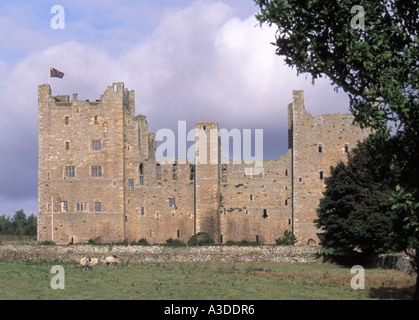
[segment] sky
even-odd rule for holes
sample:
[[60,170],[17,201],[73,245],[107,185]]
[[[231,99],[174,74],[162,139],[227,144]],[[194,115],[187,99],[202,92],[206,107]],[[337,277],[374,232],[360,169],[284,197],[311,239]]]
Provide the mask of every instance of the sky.
[[[38,1],[0,0],[0,106],[2,113],[0,120],[0,168],[0,214],[13,215],[15,211],[22,209],[28,214],[37,214],[38,124],[37,85],[48,83],[49,65],[65,73],[64,79],[51,78],[52,95],[71,95],[76,92],[80,100],[97,100],[113,82],[124,82],[127,89],[136,91],[136,114],[146,115],[152,133],[167,127],[175,131],[179,121],[186,121],[188,129],[193,128],[196,121],[217,121],[220,129],[263,129],[264,159],[277,159],[287,151],[287,106],[292,100],[292,90],[304,90],[306,110],[315,116],[325,113],[348,112],[349,100],[342,91],[335,92],[328,79],[318,79],[313,86],[310,75],[297,75],[296,70],[285,65],[283,58],[275,54],[275,29],[266,25],[260,26],[254,16],[259,11],[253,0],[152,0],[87,0]],[[58,3],[64,9],[62,17],[50,9]],[[58,22],[63,23],[63,29],[52,28]]]

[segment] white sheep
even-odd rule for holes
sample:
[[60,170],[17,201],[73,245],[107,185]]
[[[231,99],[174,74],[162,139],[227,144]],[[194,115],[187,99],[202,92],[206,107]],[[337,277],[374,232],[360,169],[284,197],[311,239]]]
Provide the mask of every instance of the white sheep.
[[102,264],[107,265],[112,265],[116,263],[117,263],[116,256],[112,255],[113,256],[108,256],[104,259],[101,260]]
[[80,260],[80,264],[84,270],[86,270],[93,267],[94,266],[98,264],[98,259],[96,258],[84,257]]
[[99,261],[98,258],[91,258],[91,265],[93,266],[98,265]]
[[83,257],[80,261],[80,265],[82,266],[83,270],[86,270],[91,267],[91,259],[88,257]]

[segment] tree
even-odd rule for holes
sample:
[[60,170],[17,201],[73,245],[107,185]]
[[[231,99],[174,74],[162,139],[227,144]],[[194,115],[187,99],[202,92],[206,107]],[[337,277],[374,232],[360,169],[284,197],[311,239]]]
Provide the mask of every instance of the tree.
[[15,212],[14,216],[12,218],[12,222],[14,226],[16,236],[17,235],[24,235],[24,229],[26,221],[26,216],[23,210],[23,209],[20,210]]
[[376,153],[376,145],[372,145],[374,139],[370,137],[353,149],[349,155],[347,164],[341,162],[336,166],[331,168],[331,176],[325,179],[326,186],[324,196],[321,200],[317,211],[319,217],[315,222],[322,232],[318,234],[322,245],[326,248],[333,248],[335,252],[343,252],[358,249],[368,255],[372,255],[397,250],[397,243],[394,232],[397,221],[396,216],[392,210],[392,203],[390,199],[393,190],[393,186],[399,175],[388,175],[390,159],[383,157]]
[[[313,80],[325,76],[330,79],[337,91],[340,87],[349,95],[351,111],[360,125],[374,129],[378,138],[386,140],[387,148],[382,151],[391,156],[391,171],[395,168],[400,171],[399,187],[393,190],[393,209],[402,217],[397,242],[405,248],[412,245],[417,253],[415,266],[419,266],[419,234],[414,227],[419,219],[419,192],[418,188],[419,174],[419,84],[419,12],[416,0],[390,0],[360,1],[354,2],[349,0],[333,1],[310,0],[306,1],[290,0],[254,0],[261,10],[256,16],[259,22],[277,26],[275,43],[277,55],[285,56],[285,62],[296,69],[298,73],[309,73]],[[419,269],[415,269],[418,273],[416,295],[419,300]]]
[[14,234],[14,229],[13,224],[9,216],[5,215],[1,215],[3,216],[0,216],[0,234],[3,235]]
[[27,235],[32,236],[36,235],[37,231],[37,218],[33,213],[27,217],[23,210],[18,210],[12,217],[5,215],[0,216],[0,235],[22,235],[20,236]]

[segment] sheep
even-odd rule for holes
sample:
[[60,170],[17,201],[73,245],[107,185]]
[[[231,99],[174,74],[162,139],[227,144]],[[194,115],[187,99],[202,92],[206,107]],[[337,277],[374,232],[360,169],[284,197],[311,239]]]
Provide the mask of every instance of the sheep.
[[99,261],[98,258],[91,258],[91,262],[92,266],[98,265]]
[[117,263],[116,256],[112,255],[113,256],[108,256],[104,259],[101,260],[101,263],[105,265],[112,265],[116,263]]
[[91,258],[89,257],[83,257],[80,261],[80,265],[82,266],[83,270],[86,270],[92,267]]
[[98,264],[98,259],[96,258],[84,257],[80,260],[80,264],[84,270],[86,270],[93,267],[94,266]]

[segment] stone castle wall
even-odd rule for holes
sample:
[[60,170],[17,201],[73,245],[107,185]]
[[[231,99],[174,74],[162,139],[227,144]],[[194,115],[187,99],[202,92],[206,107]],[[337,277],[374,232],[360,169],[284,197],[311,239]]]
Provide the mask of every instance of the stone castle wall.
[[303,91],[293,91],[293,101],[289,106],[289,150],[277,160],[263,160],[262,171],[251,170],[242,162],[238,163],[221,158],[221,147],[217,122],[200,122],[196,124],[195,163],[190,163],[184,159],[175,159],[171,162],[160,162],[155,158],[156,148],[154,132],[150,134],[146,118],[141,115],[135,116],[135,93],[124,88],[124,83],[116,83],[107,88],[101,99],[94,102],[78,100],[75,93],[71,102],[68,96],[52,96],[50,85],[39,85],[39,187],[38,239],[64,244],[71,242],[87,242],[90,238],[104,242],[132,241],[144,238],[151,243],[163,243],[170,238],[186,241],[196,232],[208,232],[217,243],[246,240],[270,244],[283,235],[285,230],[293,231],[301,244],[314,244],[318,242],[313,221],[316,217],[316,209],[324,188],[324,178],[328,175],[330,166],[346,159],[346,153],[368,134],[349,122],[350,114],[323,115],[315,118],[305,111]]

